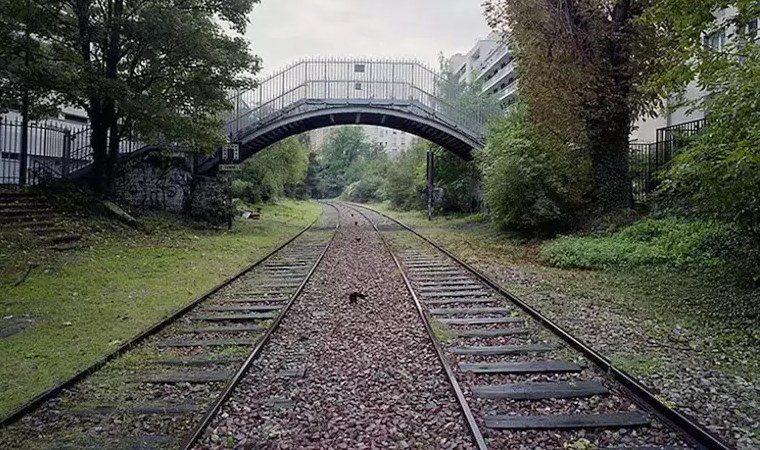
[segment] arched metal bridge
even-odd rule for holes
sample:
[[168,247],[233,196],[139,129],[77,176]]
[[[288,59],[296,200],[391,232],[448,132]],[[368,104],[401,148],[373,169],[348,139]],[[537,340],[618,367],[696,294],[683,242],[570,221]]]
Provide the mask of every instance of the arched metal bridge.
[[274,143],[289,136],[328,126],[358,124],[383,126],[411,133],[440,145],[466,159],[470,159],[472,149],[483,146],[487,120],[495,113],[477,102],[467,101],[461,95],[461,88],[439,73],[416,61],[348,59],[310,59],[297,62],[260,82],[256,88],[236,94],[231,99],[235,109],[227,120],[226,131],[231,143],[236,144],[239,151],[222,152],[204,165],[210,168],[221,163],[237,163]]

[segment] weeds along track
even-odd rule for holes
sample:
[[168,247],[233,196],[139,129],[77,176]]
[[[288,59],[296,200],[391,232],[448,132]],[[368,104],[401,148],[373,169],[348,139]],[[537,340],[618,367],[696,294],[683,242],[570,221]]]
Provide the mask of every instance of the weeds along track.
[[361,205],[345,204],[370,221],[385,243],[418,307],[466,416],[478,448],[503,449],[565,448],[584,449],[599,448],[640,449],[726,449],[730,448],[700,425],[664,404],[638,382],[611,365],[607,360],[523,302],[439,246],[394,219]]
[[187,448],[192,445],[254,361],[323,258],[339,227],[339,215],[334,207],[325,204],[320,218],[294,238],[242,272],[163,321],[157,324],[100,361],[33,400],[2,420],[0,424],[0,449],[111,449]]

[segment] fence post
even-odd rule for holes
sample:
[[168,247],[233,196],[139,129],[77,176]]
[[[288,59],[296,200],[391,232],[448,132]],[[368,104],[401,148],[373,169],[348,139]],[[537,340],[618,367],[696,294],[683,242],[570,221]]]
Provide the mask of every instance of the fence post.
[[434,178],[434,159],[432,151],[428,150],[426,154],[427,190],[427,217],[428,221],[432,220],[433,206],[434,200],[433,196],[434,196],[435,183]]
[[67,128],[64,131],[63,149],[62,156],[61,171],[61,175],[62,179],[68,178],[69,172],[69,161],[71,154],[72,141],[73,139],[72,135],[71,130]]

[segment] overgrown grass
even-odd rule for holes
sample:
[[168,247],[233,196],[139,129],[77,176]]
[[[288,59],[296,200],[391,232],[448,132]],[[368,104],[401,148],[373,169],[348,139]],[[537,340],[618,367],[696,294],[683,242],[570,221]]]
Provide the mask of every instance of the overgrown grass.
[[[32,241],[19,240],[18,236],[0,236],[0,283],[3,293],[0,303],[0,316],[32,317],[35,324],[19,333],[0,341],[0,392],[0,416],[86,365],[241,269],[299,231],[318,216],[322,208],[316,203],[287,201],[277,205],[263,205],[261,221],[237,221],[231,231],[203,231],[190,228],[159,216],[145,218],[150,234],[112,225],[104,221],[88,221],[85,247],[71,254],[61,255],[31,247]],[[29,260],[39,264],[25,283],[12,288]]]
[[716,244],[729,241],[735,233],[729,226],[716,223],[696,220],[674,219],[657,219],[647,218],[616,232],[592,236],[565,236],[547,243],[541,249],[541,260],[557,267],[566,268],[597,269],[620,266],[667,265],[674,267],[700,266],[705,267],[714,267],[724,263]]

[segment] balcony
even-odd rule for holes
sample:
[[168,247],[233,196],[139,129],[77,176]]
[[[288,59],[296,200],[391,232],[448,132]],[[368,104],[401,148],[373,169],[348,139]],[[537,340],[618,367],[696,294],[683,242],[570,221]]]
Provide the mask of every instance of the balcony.
[[497,93],[499,102],[502,102],[514,95],[516,94],[517,88],[517,82],[515,81],[498,94]]
[[497,64],[502,58],[510,53],[510,50],[506,44],[503,43],[495,49],[476,67],[479,72],[478,79],[483,77],[491,71],[493,65]]
[[509,62],[506,66],[500,69],[495,75],[485,82],[483,88],[483,92],[489,92],[499,83],[512,72],[514,71],[515,67],[515,60]]

